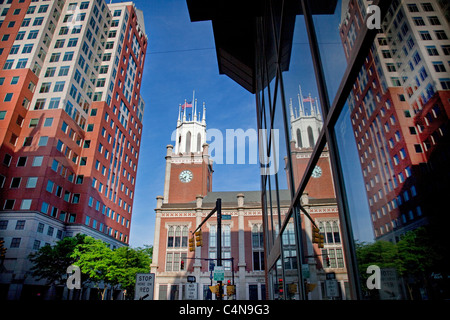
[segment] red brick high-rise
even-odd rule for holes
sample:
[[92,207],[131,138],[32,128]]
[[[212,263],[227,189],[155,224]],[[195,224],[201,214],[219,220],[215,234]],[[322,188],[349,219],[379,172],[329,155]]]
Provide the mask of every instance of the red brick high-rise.
[[29,263],[26,258],[29,253],[65,237],[82,233],[101,239],[113,247],[127,245],[129,241],[136,176],[141,140],[144,102],[140,95],[147,44],[143,14],[130,2],[107,4],[103,0],[67,1],[1,1],[0,46],[0,228],[7,252],[4,264],[9,273],[2,273],[2,294],[15,299],[33,292],[33,280],[25,275]]

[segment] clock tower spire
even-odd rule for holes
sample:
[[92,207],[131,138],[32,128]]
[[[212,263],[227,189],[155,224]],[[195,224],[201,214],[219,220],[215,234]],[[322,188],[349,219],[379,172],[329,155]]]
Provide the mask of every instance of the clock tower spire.
[[[290,111],[291,139],[291,154],[293,174],[295,185],[298,185],[303,176],[319,135],[322,129],[323,123],[317,98],[313,99],[310,94],[305,98],[300,90],[298,97],[298,108],[294,106],[291,99],[289,107]],[[319,159],[305,190],[312,198],[335,198],[335,195],[329,159],[329,153],[327,147],[325,147]]]
[[175,140],[175,148],[171,145],[167,145],[165,179],[163,203],[183,203],[195,201],[197,196],[201,195],[205,196],[211,190],[212,184],[212,163],[208,151],[208,145],[206,142],[206,110],[205,103],[203,103],[203,111],[197,113],[197,100],[194,95],[191,103],[185,100],[184,104],[179,105],[177,126],[172,140]]

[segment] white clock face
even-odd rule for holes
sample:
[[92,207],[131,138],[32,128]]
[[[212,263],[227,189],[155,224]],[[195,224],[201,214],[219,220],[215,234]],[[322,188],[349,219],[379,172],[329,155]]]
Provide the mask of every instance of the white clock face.
[[322,174],[322,169],[318,166],[317,166],[313,169],[312,176],[314,178],[319,178]]
[[192,180],[193,176],[192,172],[188,170],[185,170],[181,172],[179,176],[180,181],[186,183],[190,182]]

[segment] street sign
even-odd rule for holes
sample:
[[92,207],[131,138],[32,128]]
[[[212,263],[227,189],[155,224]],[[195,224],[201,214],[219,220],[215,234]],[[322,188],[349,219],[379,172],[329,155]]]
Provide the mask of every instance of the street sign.
[[224,267],[222,266],[215,266],[213,273],[214,281],[224,281]]
[[326,288],[326,293],[328,297],[338,297],[339,295],[338,286],[338,282],[335,280],[325,280]]
[[153,273],[138,273],[137,275],[136,273],[135,295],[134,300],[153,300],[155,274]]
[[223,215],[222,213],[222,220],[231,220],[231,215]]
[[327,273],[326,274],[326,279],[329,280],[335,280],[336,278],[335,272],[329,272]]
[[302,264],[302,274],[304,279],[309,278],[310,278],[310,276],[309,265],[307,264]]
[[197,283],[187,283],[185,286],[185,294],[186,300],[197,300],[198,298],[198,287]]

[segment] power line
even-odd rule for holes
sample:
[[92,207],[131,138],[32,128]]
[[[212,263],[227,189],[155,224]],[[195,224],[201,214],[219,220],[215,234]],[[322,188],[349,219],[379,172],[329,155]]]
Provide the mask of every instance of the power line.
[[[206,47],[204,48],[197,48],[183,49],[175,50],[157,51],[147,53],[149,54],[164,54],[173,53],[188,52],[199,51],[210,50],[214,50],[217,48],[213,47]],[[332,45],[341,44],[341,42],[319,42],[319,44],[326,45]],[[293,44],[298,45],[298,44],[302,45],[306,44],[307,46],[309,43],[305,41],[306,42],[293,42]]]
[[176,50],[158,51],[148,53],[150,54],[165,54],[170,53],[187,52],[197,51],[208,50],[215,50],[214,46],[209,48],[198,48],[184,49]]

